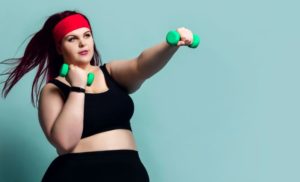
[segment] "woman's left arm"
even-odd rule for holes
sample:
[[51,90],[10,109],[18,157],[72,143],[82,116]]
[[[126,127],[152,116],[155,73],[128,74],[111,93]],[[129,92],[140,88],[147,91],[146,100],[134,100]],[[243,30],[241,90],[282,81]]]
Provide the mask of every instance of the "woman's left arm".
[[165,41],[158,44],[152,47],[146,49],[137,57],[130,60],[124,61],[114,61],[107,63],[107,68],[113,78],[119,83],[127,89],[129,93],[133,93],[141,86],[144,81],[152,76],[164,67],[168,62],[172,56],[173,56],[180,46],[189,45],[193,42],[193,35],[191,31],[183,27],[176,30],[180,35],[181,39],[176,46],[171,46]]

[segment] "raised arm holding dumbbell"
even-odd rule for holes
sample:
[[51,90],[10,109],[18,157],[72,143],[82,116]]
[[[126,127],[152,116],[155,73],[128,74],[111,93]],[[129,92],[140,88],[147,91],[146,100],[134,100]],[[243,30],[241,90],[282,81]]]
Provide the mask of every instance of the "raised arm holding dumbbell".
[[[167,63],[180,46],[190,46],[194,41],[194,35],[191,30],[188,29],[184,27],[180,28],[176,29],[177,36],[176,41],[176,45],[175,43],[171,43],[167,40],[170,39],[169,34],[170,33],[166,33],[166,38],[160,43],[156,45],[146,49],[138,56],[137,61],[138,66],[137,67],[139,68],[138,72],[140,75],[136,76],[144,79],[139,83],[141,84],[145,79],[149,78],[163,68]],[[200,37],[197,42],[197,40],[196,39],[197,46],[198,46],[200,42]],[[140,86],[136,86],[137,89]]]

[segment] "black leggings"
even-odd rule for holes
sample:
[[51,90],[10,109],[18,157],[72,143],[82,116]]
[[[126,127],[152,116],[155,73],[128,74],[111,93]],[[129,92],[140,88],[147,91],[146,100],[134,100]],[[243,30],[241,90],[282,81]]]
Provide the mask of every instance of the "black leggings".
[[70,153],[61,155],[54,159],[48,168],[43,177],[42,182],[150,182],[149,177],[146,169],[142,163],[139,157],[138,151],[129,149],[121,149],[119,150],[112,150],[98,151],[75,153]]

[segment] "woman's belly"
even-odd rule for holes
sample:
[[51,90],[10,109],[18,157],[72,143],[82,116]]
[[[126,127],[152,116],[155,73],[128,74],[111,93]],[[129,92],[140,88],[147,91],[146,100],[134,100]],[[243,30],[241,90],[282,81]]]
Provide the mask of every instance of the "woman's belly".
[[[93,135],[85,138],[81,139],[74,149],[70,152],[73,153],[83,152],[94,151],[108,150],[125,149],[129,149],[136,150],[136,146],[135,141],[133,135],[131,131],[126,129],[115,129],[113,130],[112,130]],[[62,154],[62,153],[58,151],[58,154]]]

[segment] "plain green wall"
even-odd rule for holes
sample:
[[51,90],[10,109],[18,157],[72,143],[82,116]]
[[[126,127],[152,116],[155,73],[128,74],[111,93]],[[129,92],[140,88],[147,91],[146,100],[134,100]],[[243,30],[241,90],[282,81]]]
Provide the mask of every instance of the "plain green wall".
[[[27,36],[39,30],[49,15],[66,9],[79,10],[87,15],[92,24],[97,46],[101,53],[104,63],[114,59],[128,59],[136,56],[145,49],[163,41],[167,31],[183,26],[188,28],[201,37],[201,45],[196,49],[181,47],[164,69],[146,81],[139,91],[131,95],[135,103],[135,112],[131,121],[140,156],[149,173],[152,182],[267,182],[300,181],[299,170],[300,158],[299,136],[300,118],[299,109],[300,97],[299,72],[300,66],[299,1],[293,0],[280,1],[262,0],[242,1],[234,0],[224,1],[220,0],[208,1],[187,0],[183,1],[159,0],[145,1],[141,0],[127,1],[47,0],[0,0],[0,60],[22,55],[25,44],[18,48]],[[48,143],[39,125],[36,109],[32,107],[30,98],[31,86],[35,74],[35,70],[24,76],[4,101],[1,97],[0,104],[0,182],[32,182],[39,181],[52,160],[57,156],[54,148]],[[5,70],[1,64],[0,71]]]

